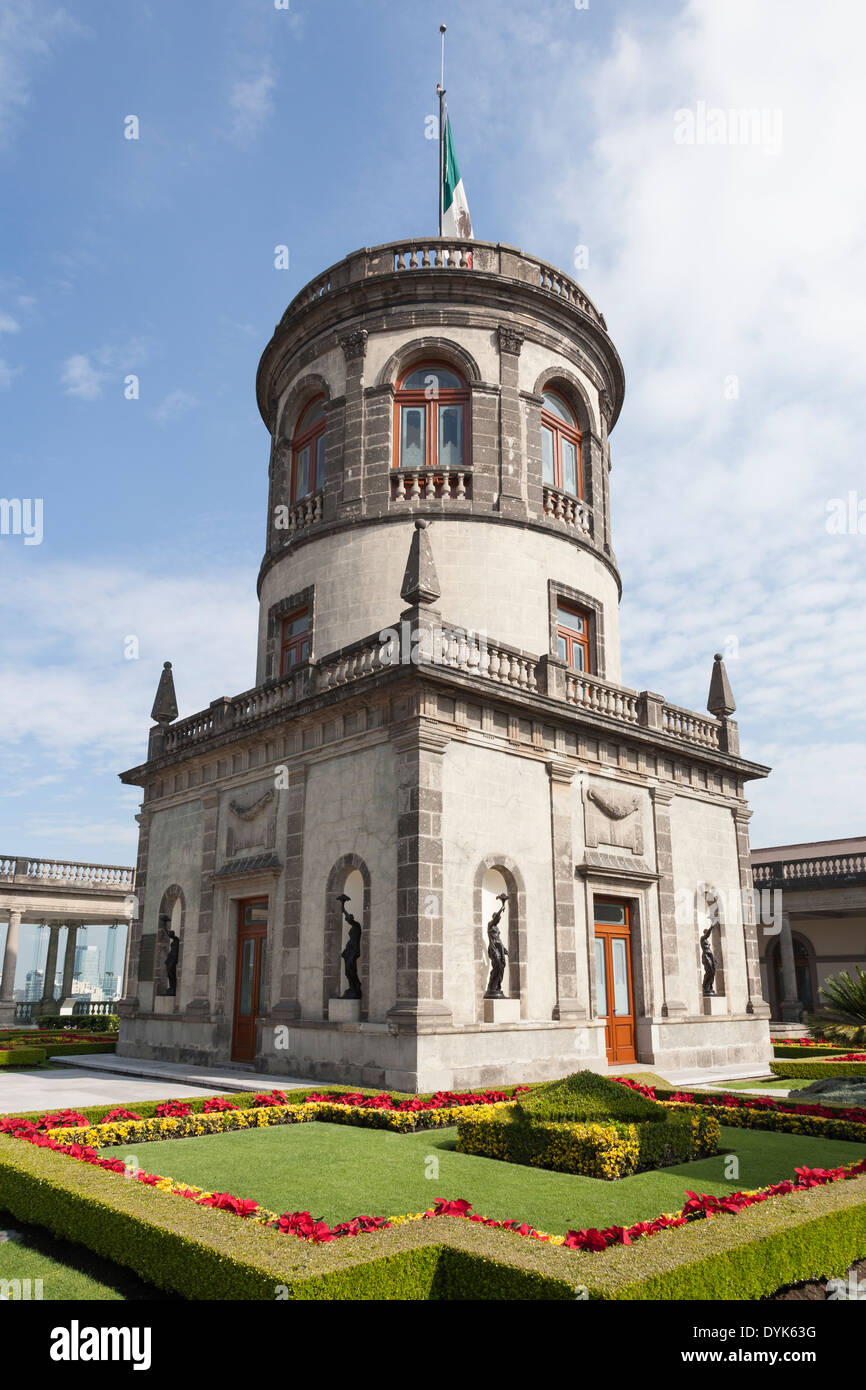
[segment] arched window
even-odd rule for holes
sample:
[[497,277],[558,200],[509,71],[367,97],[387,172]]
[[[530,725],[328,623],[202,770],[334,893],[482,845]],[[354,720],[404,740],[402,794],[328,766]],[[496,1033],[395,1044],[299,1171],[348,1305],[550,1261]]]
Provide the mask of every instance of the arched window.
[[582,487],[580,445],[581,437],[574,413],[561,395],[552,389],[543,392],[542,417],[542,483],[577,497],[581,497],[583,493]]
[[469,395],[465,381],[452,369],[439,362],[414,366],[406,372],[398,384],[395,399],[395,433],[394,466],[406,469],[436,469],[446,473],[466,468],[467,419],[466,414]]
[[324,396],[318,396],[307,405],[299,417],[292,442],[292,470],[290,496],[293,504],[322,489],[324,478],[325,433]]

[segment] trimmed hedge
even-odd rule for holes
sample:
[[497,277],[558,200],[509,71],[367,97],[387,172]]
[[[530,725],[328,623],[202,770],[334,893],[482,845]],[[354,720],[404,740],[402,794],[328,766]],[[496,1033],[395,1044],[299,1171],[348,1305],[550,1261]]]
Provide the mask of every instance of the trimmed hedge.
[[531,1121],[560,1122],[636,1123],[665,1122],[665,1112],[658,1103],[612,1079],[590,1071],[580,1071],[561,1079],[536,1085],[516,1102],[517,1111]]
[[115,1014],[106,1015],[102,1014],[83,1014],[81,1015],[43,1015],[33,1021],[39,1028],[55,1028],[65,1030],[81,1030],[89,1032],[105,1032],[116,1033],[119,1029],[119,1016]]
[[716,1153],[720,1137],[719,1120],[710,1112],[699,1107],[677,1106],[675,1114],[660,1107],[662,1118],[633,1124],[570,1123],[539,1120],[528,1121],[519,1105],[479,1106],[458,1116],[458,1152],[612,1181],[649,1168],[659,1168]]
[[[22,1221],[40,1225],[134,1271],[154,1285],[199,1300],[348,1300],[472,1298],[525,1299],[574,1299],[574,1284],[568,1277],[568,1261],[556,1269],[558,1251],[517,1238],[489,1245],[462,1239],[467,1233],[452,1229],[471,1224],[447,1218],[388,1230],[389,1243],[361,1237],[318,1246],[271,1231],[251,1221],[240,1222],[219,1212],[69,1160],[66,1156],[0,1136],[0,1206]],[[443,1246],[457,1245],[442,1264]]]
[[758,1300],[789,1284],[841,1275],[866,1252],[866,1178],[862,1177],[784,1196],[750,1207],[730,1220],[719,1217],[653,1236],[644,1246],[614,1247],[598,1255],[599,1269],[583,1269],[592,1296],[605,1299],[664,1301],[697,1300]]
[[817,1044],[813,1046],[804,1046],[794,1043],[789,1044],[774,1044],[774,1058],[819,1058],[827,1056],[835,1056],[847,1050],[835,1044]]
[[576,1295],[605,1300],[758,1299],[784,1285],[841,1275],[866,1252],[866,1176],[778,1197],[733,1216],[720,1216],[599,1253],[575,1252],[503,1231],[448,1217],[411,1223],[317,1247],[123,1179],[54,1153],[0,1135],[0,1207],[23,1221],[40,1225],[130,1269],[149,1282],[195,1300],[312,1299],[343,1300],[574,1299]]
[[116,1042],[112,1041],[98,1042],[68,1042],[63,1039],[52,1043],[43,1044],[49,1057],[73,1055],[114,1053],[116,1049]]
[[116,1045],[114,1042],[76,1042],[60,1039],[50,1042],[46,1041],[31,1045],[17,1042],[12,1046],[0,1041],[0,1066],[9,1068],[39,1065],[51,1057],[58,1056],[101,1053],[114,1053]]
[[[706,1109],[717,1116],[721,1124],[733,1127],[759,1129],[834,1139],[862,1142],[866,1139],[866,1126],[850,1120],[829,1118],[747,1106],[730,1107],[718,1104],[719,1097],[711,1093],[689,1092],[698,1100],[702,1100],[701,1109]],[[666,1101],[666,1095],[660,1095],[659,1100]],[[675,1108],[680,1110],[681,1104],[677,1103]]]
[[866,1075],[866,1062],[852,1062],[828,1060],[811,1062],[806,1060],[796,1061],[774,1061],[769,1062],[770,1070],[777,1076],[784,1078],[816,1080],[829,1077]]
[[0,1050],[0,1067],[13,1068],[39,1065],[45,1062],[47,1053],[43,1047],[21,1045],[14,1047]]

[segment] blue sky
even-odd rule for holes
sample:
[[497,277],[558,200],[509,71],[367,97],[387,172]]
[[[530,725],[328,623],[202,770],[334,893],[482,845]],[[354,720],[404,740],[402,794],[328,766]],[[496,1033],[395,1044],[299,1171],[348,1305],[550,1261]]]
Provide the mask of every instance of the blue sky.
[[[754,845],[866,833],[863,616],[866,597],[866,479],[863,466],[864,176],[860,58],[866,23],[857,0],[842,0],[820,13],[806,0],[640,3],[478,0],[470,6],[293,0],[286,11],[265,0],[106,5],[7,0],[0,14],[0,180],[4,189],[0,270],[0,496],[44,499],[43,543],[0,535],[0,845],[4,851],[131,863],[138,792],[119,786],[116,771],[142,759],[160,664],[173,660],[182,714],[254,683],[255,579],[264,539],[268,441],[254,404],[255,365],[276,321],[301,284],[356,247],[435,230],[437,150],[424,128],[435,107],[439,22],[449,23],[448,101],[477,236],[520,245],[576,274],[602,309],[627,368],[627,404],[613,436],[614,542],[626,586],[622,613],[624,682],[702,710],[714,651],[725,650],[746,754],[776,769],[754,792]],[[767,139],[678,142],[676,112],[697,112],[704,107],[765,112]],[[864,527],[827,531],[833,500],[853,496]],[[289,246],[290,269],[274,269],[274,245]],[[139,140],[124,139],[126,116],[139,117]],[[123,398],[127,375],[139,377],[139,399]]]

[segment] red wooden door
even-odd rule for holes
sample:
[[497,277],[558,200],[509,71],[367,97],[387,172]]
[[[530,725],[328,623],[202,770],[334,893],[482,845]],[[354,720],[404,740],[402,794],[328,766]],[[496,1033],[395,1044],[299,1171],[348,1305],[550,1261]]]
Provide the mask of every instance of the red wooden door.
[[636,1061],[635,1040],[635,1023],[632,982],[630,916],[628,905],[622,901],[596,899],[594,904],[596,973],[596,991],[598,1015],[605,1019],[605,1037],[608,1061],[610,1065]]
[[262,1006],[267,933],[267,899],[244,900],[238,904],[238,921],[234,1011],[231,1059],[241,1061],[252,1061],[256,1054],[256,1021]]

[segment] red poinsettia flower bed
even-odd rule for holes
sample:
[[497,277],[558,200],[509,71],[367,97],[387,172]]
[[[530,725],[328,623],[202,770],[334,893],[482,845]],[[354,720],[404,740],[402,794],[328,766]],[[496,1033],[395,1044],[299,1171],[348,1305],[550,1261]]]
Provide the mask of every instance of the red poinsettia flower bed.
[[[672,1094],[661,1097],[673,1103],[682,1103],[730,1109],[748,1109],[762,1111],[774,1111],[819,1118],[843,1120],[866,1125],[866,1107],[831,1107],[817,1103],[802,1103],[780,1099],[723,1093],[716,1095],[697,1094],[676,1090]],[[653,1100],[658,1099],[654,1088],[638,1083],[627,1077],[617,1077],[613,1079]]]
[[[568,1231],[556,1244],[573,1250],[600,1251],[617,1244],[632,1245],[636,1240],[695,1221],[725,1215],[735,1215],[748,1207],[787,1194],[866,1174],[866,1158],[856,1164],[832,1169],[796,1168],[796,1180],[785,1180],[754,1192],[736,1192],[723,1197],[687,1191],[685,1204],[679,1214],[665,1214],[627,1227],[589,1228]],[[0,1121],[0,1132],[154,1187],[172,1181],[140,1170],[131,1173],[120,1158],[103,1158],[95,1148],[76,1143],[62,1144],[51,1138],[30,1121],[4,1117]],[[319,1244],[392,1226],[393,1222],[385,1218],[363,1215],[333,1227],[312,1217],[309,1212],[293,1212],[265,1221],[270,1229]],[[469,1201],[439,1199],[419,1219],[448,1216],[506,1230],[522,1236],[549,1242],[551,1237],[524,1222],[513,1220],[500,1221],[473,1213]],[[189,1188],[171,1185],[171,1193],[246,1219],[259,1213],[259,1203],[227,1193],[204,1194]],[[637,1086],[647,1093],[651,1088]]]
[[770,1040],[773,1045],[788,1046],[800,1046],[804,1047],[817,1046],[829,1046],[833,1045],[828,1040],[820,1039],[813,1039],[808,1037],[794,1038],[771,1038]]

